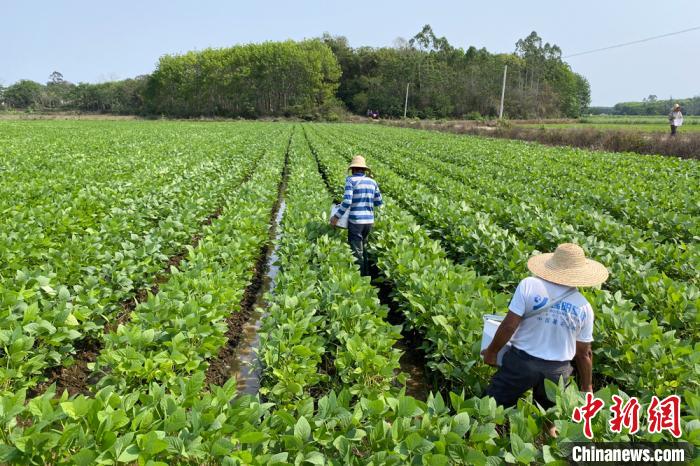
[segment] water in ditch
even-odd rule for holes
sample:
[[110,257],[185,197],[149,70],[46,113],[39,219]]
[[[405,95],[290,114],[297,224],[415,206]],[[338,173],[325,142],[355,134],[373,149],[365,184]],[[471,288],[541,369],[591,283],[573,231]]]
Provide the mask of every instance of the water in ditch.
[[[267,259],[266,273],[257,295],[253,313],[241,330],[241,338],[235,358],[231,365],[230,371],[237,381],[237,391],[239,395],[248,394],[255,395],[259,392],[261,371],[257,351],[260,343],[259,332],[263,319],[267,314],[265,310],[267,306],[265,298],[267,293],[274,293],[275,281],[279,268],[277,264],[278,256],[279,241],[282,235],[282,219],[287,205],[282,197],[275,221],[275,236],[274,245]],[[406,394],[418,399],[425,400],[432,387],[429,378],[426,373],[424,356],[419,348],[421,342],[417,339],[409,337],[398,340],[395,347],[403,352],[400,362],[400,370],[407,375],[406,386]],[[394,324],[403,323],[402,315],[390,298],[385,284],[374,283],[379,287],[379,296],[381,301],[391,308],[389,319]]]
[[238,346],[237,357],[231,365],[231,375],[236,378],[238,394],[257,394],[260,387],[260,366],[257,351],[260,343],[259,332],[262,321],[266,314],[267,303],[265,299],[266,292],[274,292],[275,279],[280,267],[277,264],[279,243],[282,233],[282,220],[286,206],[284,198],[282,198],[275,219],[275,235],[274,246],[267,259],[267,272],[263,278],[263,282],[257,295],[253,313],[241,330],[241,339]]

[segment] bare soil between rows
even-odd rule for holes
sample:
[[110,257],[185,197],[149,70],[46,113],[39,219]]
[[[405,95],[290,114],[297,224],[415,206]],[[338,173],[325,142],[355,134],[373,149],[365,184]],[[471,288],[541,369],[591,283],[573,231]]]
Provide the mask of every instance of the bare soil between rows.
[[390,309],[386,320],[393,325],[402,325],[402,338],[396,341],[394,347],[402,352],[399,362],[401,371],[407,375],[405,386],[407,395],[420,400],[425,401],[432,389],[439,389],[439,377],[427,368],[426,355],[423,349],[424,340],[420,333],[407,327],[405,316],[393,298],[394,288],[393,284],[387,280],[376,264],[372,262],[371,269],[372,285],[377,288],[379,301]]

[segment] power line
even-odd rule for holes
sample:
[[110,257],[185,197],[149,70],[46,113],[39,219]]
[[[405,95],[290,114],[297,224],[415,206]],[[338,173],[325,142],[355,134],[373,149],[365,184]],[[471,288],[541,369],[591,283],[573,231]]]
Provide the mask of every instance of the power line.
[[578,56],[612,49],[631,45],[650,41],[666,37],[685,33],[697,30],[700,30],[700,26],[664,34],[646,38],[629,42],[614,45],[591,50],[567,55],[561,58],[569,58]]

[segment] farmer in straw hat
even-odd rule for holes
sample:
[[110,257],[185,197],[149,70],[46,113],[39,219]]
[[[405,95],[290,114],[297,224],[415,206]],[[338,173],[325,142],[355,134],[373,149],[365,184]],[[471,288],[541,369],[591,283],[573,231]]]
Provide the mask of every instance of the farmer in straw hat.
[[355,257],[360,267],[361,275],[365,276],[369,275],[369,266],[367,253],[368,237],[374,223],[374,208],[382,205],[382,197],[377,183],[366,174],[370,171],[363,157],[358,155],[353,157],[351,163],[348,168],[352,174],[346,178],[345,190],[342,204],[331,220],[331,224],[335,226],[340,218],[345,214],[346,210],[350,210],[348,221],[348,241]]
[[491,343],[482,353],[487,364],[496,365],[497,354],[510,339],[511,346],[503,356],[502,364],[487,390],[487,394],[495,398],[498,403],[507,407],[515,405],[522,394],[532,387],[534,399],[546,409],[554,405],[546,396],[544,378],[557,382],[561,376],[566,381],[573,370],[570,361],[575,360],[582,391],[592,391],[592,354],[591,347],[594,315],[592,307],[576,287],[598,286],[608,278],[608,271],[602,264],[586,258],[583,249],[575,244],[566,243],[558,246],[555,252],[533,256],[526,265],[535,276],[525,278],[519,283],[509,306],[509,311],[497,330]]
[[681,126],[683,123],[683,117],[680,106],[677,102],[673,108],[668,117],[671,128],[671,136],[675,136],[677,131],[677,127]]

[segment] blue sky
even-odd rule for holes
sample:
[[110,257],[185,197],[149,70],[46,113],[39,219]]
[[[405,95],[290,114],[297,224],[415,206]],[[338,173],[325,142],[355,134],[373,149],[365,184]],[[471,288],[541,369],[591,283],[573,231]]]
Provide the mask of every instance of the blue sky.
[[[564,55],[684,29],[700,25],[700,4],[697,0],[639,1],[624,0],[554,1],[378,1],[241,1],[121,0],[117,1],[55,0],[51,1],[1,0],[0,8],[0,83],[6,85],[23,78],[44,82],[52,71],[58,70],[71,82],[93,82],[130,77],[152,71],[159,56],[169,53],[267,40],[300,39],[317,36],[326,31],[347,37],[352,45],[388,46],[398,37],[411,38],[426,22],[457,47],[484,47],[493,52],[512,52],[516,41],[534,30],[546,41],[560,45]],[[652,93],[661,98],[700,96],[700,30],[629,47],[572,58],[568,61],[574,70],[591,80],[593,105],[609,105],[626,100],[638,100]]]

